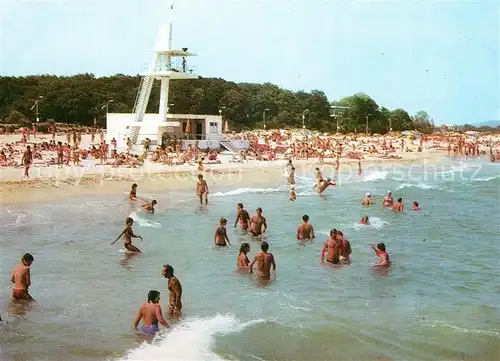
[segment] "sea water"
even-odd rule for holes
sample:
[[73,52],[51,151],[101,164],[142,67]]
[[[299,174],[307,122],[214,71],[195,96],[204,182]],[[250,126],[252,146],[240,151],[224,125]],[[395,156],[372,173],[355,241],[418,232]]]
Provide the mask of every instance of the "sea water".
[[[249,178],[248,187],[236,189],[211,187],[209,206],[200,206],[191,192],[166,192],[150,195],[159,201],[155,215],[140,213],[137,203],[126,201],[125,196],[72,198],[52,204],[14,205],[0,208],[1,242],[0,313],[4,320],[0,325],[0,360],[307,360],[498,360],[500,339],[499,224],[500,165],[480,160],[450,161],[435,168],[420,165],[365,169],[361,176],[340,174],[337,188],[328,188],[322,198],[313,192],[313,166],[297,170],[297,202],[289,202],[284,178],[265,187],[253,188]],[[234,272],[239,244],[248,241],[252,247],[250,258],[259,250],[260,243],[232,226],[237,202],[242,202],[251,215],[259,205],[267,218],[269,228],[266,238],[277,264],[276,275],[268,285],[263,285],[255,277]],[[160,290],[163,309],[167,309],[167,282],[161,275],[162,264],[171,264],[183,286],[184,317],[151,340],[145,340],[131,329],[137,308],[145,301],[149,290]],[[25,251],[34,254],[31,292],[37,301],[28,307],[10,303],[10,270]],[[321,246],[332,228],[341,229],[353,248],[352,265],[333,268],[319,263]],[[122,230],[126,216],[134,218],[134,232],[145,239],[133,241],[144,253],[133,256],[124,252],[122,241],[109,245]],[[368,244],[385,242],[394,264],[387,273],[374,272],[371,266],[376,260]],[[316,232],[316,240],[306,244],[297,243],[295,230],[303,214],[308,214]],[[221,216],[228,218],[228,234],[233,246],[223,249],[212,248],[214,230]],[[389,189],[395,198],[404,197],[405,214],[395,214],[379,205]],[[359,203],[366,192],[372,192],[376,204],[367,209]],[[365,227],[358,222],[364,214],[370,216],[371,224]],[[419,200],[422,211],[410,211],[412,200]],[[325,169],[325,176],[331,176],[331,169]]]

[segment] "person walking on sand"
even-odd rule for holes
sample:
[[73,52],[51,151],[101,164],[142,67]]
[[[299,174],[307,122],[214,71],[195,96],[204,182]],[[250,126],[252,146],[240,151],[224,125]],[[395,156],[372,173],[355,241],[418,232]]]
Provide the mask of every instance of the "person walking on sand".
[[170,265],[167,264],[163,266],[162,273],[163,276],[168,279],[169,301],[169,315],[177,317],[181,315],[182,305],[181,299],[182,295],[182,286],[180,282],[176,276],[174,276],[174,268]]
[[269,247],[268,243],[264,241],[261,245],[261,252],[255,256],[253,261],[249,264],[249,273],[253,273],[253,267],[256,262],[257,264],[257,276],[265,279],[269,279],[271,275],[270,273],[272,265],[274,273],[276,270],[276,265],[275,260],[273,254],[268,252]]
[[137,330],[138,325],[142,318],[143,324],[140,329],[142,333],[153,336],[159,331],[158,323],[162,324],[164,327],[169,328],[169,324],[164,320],[162,313],[161,306],[159,305],[160,297],[160,292],[154,290],[150,290],[148,294],[148,302],[142,305],[137,312],[132,328]]
[[34,301],[28,291],[31,284],[30,267],[34,261],[34,257],[29,253],[23,255],[20,263],[15,266],[11,274],[11,281],[14,285],[12,291],[12,299],[15,300]]
[[203,204],[203,199],[205,202],[205,204],[208,204],[208,196],[209,192],[207,183],[204,179],[203,175],[199,173],[196,189],[196,194],[200,201],[200,204]]
[[142,242],[143,238],[141,236],[135,235],[132,229],[133,222],[133,218],[127,217],[125,221],[125,228],[117,238],[116,240],[111,243],[111,245],[114,245],[123,235],[124,239],[124,245],[125,249],[131,252],[140,253],[141,253],[141,250],[136,247],[132,245],[132,238],[139,238]]
[[30,146],[28,145],[25,152],[24,153],[21,162],[23,166],[24,164],[25,169],[24,176],[27,178],[29,178],[29,171],[30,167],[33,162],[33,155]]

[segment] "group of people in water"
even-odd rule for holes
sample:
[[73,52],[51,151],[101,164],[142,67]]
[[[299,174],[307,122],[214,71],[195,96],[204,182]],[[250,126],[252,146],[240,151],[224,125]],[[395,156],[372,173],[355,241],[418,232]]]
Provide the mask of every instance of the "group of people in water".
[[[256,238],[260,241],[260,251],[250,260],[247,254],[252,250],[248,242],[241,243],[237,257],[236,264],[236,270],[251,273],[256,265],[256,275],[263,280],[271,280],[272,271],[276,271],[276,264],[274,255],[269,252],[269,243],[262,238],[268,226],[261,207],[256,208],[255,215],[251,216],[242,203],[237,203],[236,208],[236,214],[234,222],[234,227],[240,226],[241,230]],[[139,307],[132,328],[137,329],[142,319],[143,323],[139,330],[142,334],[153,335],[159,330],[158,324],[169,327],[163,316],[160,304],[160,292],[151,289],[147,296],[147,302]],[[320,262],[335,265],[350,264],[352,251],[350,243],[341,230],[332,229],[320,252]],[[33,299],[28,291],[31,284],[30,267],[34,260],[32,254],[26,253],[15,267],[10,278],[14,285],[12,292],[12,299],[29,301]],[[171,265],[165,264],[162,269],[161,273],[168,281],[167,287],[169,292],[168,315],[172,317],[180,317],[182,308],[182,286]],[[131,217],[126,217],[124,229],[111,244],[115,244],[123,236],[125,252],[137,254],[142,251],[131,243],[134,237],[143,240],[141,236],[135,234],[132,228],[134,221]],[[309,222],[309,216],[305,214],[302,218],[302,222],[296,229],[296,240],[301,243],[311,241],[316,238],[314,228]],[[215,247],[225,247],[231,244],[226,227],[228,222],[226,218],[222,217],[214,233],[213,243]],[[379,260],[373,267],[388,268],[391,264],[390,258],[384,243],[379,243],[371,246]],[[313,188],[321,195],[329,186],[336,186],[336,181],[329,178],[324,179],[319,168],[315,168],[315,175],[316,180]],[[196,195],[201,204],[208,204],[208,186],[202,174],[197,176]],[[402,198],[393,201],[392,194],[389,190],[382,201],[382,206],[399,213],[404,211]],[[290,200],[296,200],[294,168],[291,159],[287,165],[287,177],[290,190]],[[158,204],[155,199],[140,205],[141,211],[154,214],[154,207]],[[366,193],[360,204],[367,207],[374,204],[371,193]],[[138,185],[134,182],[129,193],[129,200],[138,201],[137,190]],[[369,217],[364,215],[359,223],[365,225],[369,225]],[[412,205],[412,210],[421,210],[416,200]]]

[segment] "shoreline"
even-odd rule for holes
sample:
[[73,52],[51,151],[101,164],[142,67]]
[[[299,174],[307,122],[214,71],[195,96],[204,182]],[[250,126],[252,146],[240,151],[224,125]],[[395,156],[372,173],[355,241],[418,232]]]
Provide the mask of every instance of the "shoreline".
[[[5,168],[0,171],[0,206],[31,203],[45,203],[70,197],[83,196],[116,195],[128,192],[132,183],[139,183],[139,197],[142,192],[146,193],[168,191],[179,191],[194,190],[197,174],[203,174],[210,188],[233,187],[238,188],[266,184],[273,181],[284,180],[285,159],[277,161],[249,161],[245,163],[230,163],[210,164],[206,166],[208,171],[197,171],[195,166],[185,165],[172,167],[154,163],[145,163],[142,167],[136,168],[92,165],[77,167],[33,167],[31,171],[36,170],[36,176],[29,180],[15,180],[15,174],[22,175],[23,168]],[[427,163],[435,165],[440,162],[444,152],[437,150],[428,149],[420,153],[402,153],[403,159],[362,159],[363,172],[371,170],[375,167],[402,166]],[[298,175],[312,173],[315,167],[322,168],[326,176],[334,172],[334,159],[325,159],[325,164],[320,164],[316,157],[308,160],[294,160]],[[357,171],[357,159],[341,160],[340,173]]]

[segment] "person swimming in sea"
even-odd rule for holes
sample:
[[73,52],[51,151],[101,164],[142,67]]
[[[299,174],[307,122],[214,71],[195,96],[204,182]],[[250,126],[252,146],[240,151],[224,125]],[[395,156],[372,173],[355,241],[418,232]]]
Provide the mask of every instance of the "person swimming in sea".
[[154,206],[157,205],[157,201],[153,199],[151,203],[147,203],[141,206],[141,210],[142,210],[149,213],[154,214],[155,211]]
[[367,192],[361,203],[364,206],[368,206],[374,203],[371,197],[371,193],[369,192]]
[[418,211],[422,209],[419,207],[419,203],[418,201],[414,201],[412,206],[412,210],[414,211]]
[[154,336],[159,330],[158,322],[162,325],[167,328],[169,328],[169,324],[164,320],[162,313],[161,306],[159,305],[160,297],[160,292],[154,290],[150,290],[148,294],[147,303],[143,304],[139,309],[136,315],[134,323],[132,327],[137,330],[138,325],[142,318],[144,324],[140,327],[139,331],[145,334]]
[[124,239],[124,245],[125,249],[131,252],[140,253],[141,253],[141,250],[136,247],[132,245],[132,238],[139,238],[143,240],[141,236],[135,235],[132,229],[133,221],[132,217],[127,217],[125,221],[125,228],[117,238],[116,240],[111,243],[111,245],[114,245],[123,235]]
[[244,208],[243,204],[238,202],[237,207],[236,218],[235,220],[234,227],[236,227],[239,221],[242,230],[247,230],[249,226],[250,215],[249,214]]
[[220,247],[224,247],[231,244],[227,235],[227,228],[226,230],[227,220],[223,217],[222,217],[219,222],[219,226],[216,228],[214,236],[214,245]]
[[369,217],[365,215],[366,216],[363,216],[359,223],[360,224],[364,225],[368,225],[370,224],[369,221]]
[[137,189],[138,185],[135,183],[133,183],[131,189],[129,193],[129,199],[134,201],[138,200],[137,195]]
[[393,205],[393,200],[391,191],[387,191],[386,196],[384,197],[382,206],[385,207],[392,207]]

